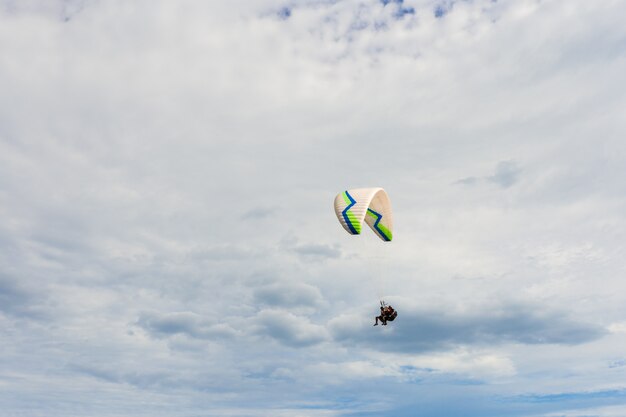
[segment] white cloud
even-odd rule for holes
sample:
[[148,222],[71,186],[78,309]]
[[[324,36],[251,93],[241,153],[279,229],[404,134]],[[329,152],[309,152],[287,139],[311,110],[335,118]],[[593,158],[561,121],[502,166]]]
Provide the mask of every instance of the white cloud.
[[[622,2],[494,1],[255,1],[213,2],[0,0],[0,334],[3,344],[0,402],[8,414],[49,415],[322,415],[413,414],[417,403],[424,415],[460,415],[452,404],[464,404],[463,415],[500,416],[514,409],[521,415],[618,413],[607,405],[620,397],[583,398],[575,404],[566,398],[509,407],[505,399],[573,392],[613,392],[623,379],[624,282],[625,109],[624,8]],[[345,234],[332,215],[332,197],[343,188],[381,184],[390,194],[395,212],[394,242],[388,246]],[[387,328],[371,327],[380,295],[398,307],[399,319]]]
[[470,351],[466,349],[460,349],[454,351],[438,354],[418,356],[417,358],[407,360],[406,363],[414,367],[419,368],[429,369],[435,372],[444,373],[450,373],[462,375],[479,380],[486,379],[490,379],[515,376],[516,372],[516,368],[512,360],[496,352],[494,353],[477,351]]
[[548,417],[585,417],[589,416],[608,417],[619,417],[623,415],[626,411],[626,407],[622,405],[615,405],[613,406],[609,406],[593,408],[570,410],[564,410],[554,413],[543,414],[543,416]]
[[626,333],[626,322],[622,322],[620,323],[613,323],[608,326],[608,330],[612,333]]
[[314,345],[325,341],[328,337],[324,328],[321,326],[310,323],[306,318],[297,316],[287,311],[269,310],[261,310],[256,318],[255,323],[258,328],[257,332],[261,335],[268,336],[288,346],[297,347],[304,347]]

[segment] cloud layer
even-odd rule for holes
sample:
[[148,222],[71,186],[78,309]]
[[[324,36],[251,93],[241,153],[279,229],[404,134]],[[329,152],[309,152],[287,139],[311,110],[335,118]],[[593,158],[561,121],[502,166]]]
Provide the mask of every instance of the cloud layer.
[[[626,318],[623,253],[626,249],[625,117],[624,6],[619,2],[371,0],[207,3],[192,1],[8,1],[0,1],[0,320],[0,404],[7,415],[52,416],[365,416],[387,414],[402,416],[612,416],[624,414]],[[348,236],[337,223],[331,205],[336,192],[362,186],[385,186],[394,206],[394,242],[384,246],[372,235]],[[399,309],[399,319],[387,327],[372,327],[381,297]]]

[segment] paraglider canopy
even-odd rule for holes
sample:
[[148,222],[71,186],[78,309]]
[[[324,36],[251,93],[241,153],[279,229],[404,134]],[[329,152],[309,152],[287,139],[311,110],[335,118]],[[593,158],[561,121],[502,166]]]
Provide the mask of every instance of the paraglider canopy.
[[348,233],[355,235],[361,234],[364,220],[380,239],[387,242],[391,241],[393,236],[393,221],[390,201],[387,194],[383,188],[360,188],[343,191],[336,196],[334,203],[335,212],[340,223]]

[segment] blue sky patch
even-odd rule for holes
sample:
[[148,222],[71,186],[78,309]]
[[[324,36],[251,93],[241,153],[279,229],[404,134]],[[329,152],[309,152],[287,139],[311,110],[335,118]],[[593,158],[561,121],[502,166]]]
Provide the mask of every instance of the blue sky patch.
[[397,18],[401,18],[405,16],[406,15],[414,15],[415,13],[415,9],[412,7],[399,7],[397,12],[396,12],[394,16]]
[[543,403],[547,403],[556,402],[561,403],[565,401],[572,401],[584,399],[586,400],[595,399],[622,398],[626,397],[626,389],[617,389],[615,390],[608,390],[585,392],[569,392],[554,394],[535,394],[516,397],[519,399],[530,402]]
[[435,7],[434,11],[434,15],[437,19],[442,18],[446,15],[452,10],[454,3],[454,1],[446,1],[440,3]]
[[283,20],[287,20],[291,16],[292,12],[290,8],[285,6],[286,7],[281,8],[277,13],[278,17]]
[[416,10],[412,7],[403,7],[404,0],[380,0],[384,7],[390,4],[397,4],[397,11],[393,14],[394,18],[399,19],[403,18],[406,15],[414,15]]

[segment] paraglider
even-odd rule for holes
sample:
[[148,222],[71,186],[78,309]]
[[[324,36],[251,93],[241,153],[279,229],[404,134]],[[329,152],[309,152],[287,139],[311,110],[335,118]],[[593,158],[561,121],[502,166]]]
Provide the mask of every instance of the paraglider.
[[388,305],[382,300],[380,308],[381,314],[375,318],[375,322],[374,326],[377,326],[379,321],[381,321],[382,325],[387,325],[387,321],[394,321],[398,314],[392,306]]
[[393,222],[391,204],[387,194],[383,188],[363,188],[358,189],[347,190],[337,195],[334,202],[335,212],[339,221],[347,232],[354,235],[362,234],[361,233],[364,220],[380,239],[388,243],[392,240]]
[[[368,225],[375,234],[384,242],[391,242],[393,235],[393,219],[391,205],[389,198],[384,189],[376,187],[377,188],[363,188],[347,190],[340,193],[335,197],[334,204],[335,213],[340,223],[347,232],[353,235],[360,235],[362,231],[364,222]],[[387,305],[381,299],[381,315],[376,317],[375,326],[380,320],[384,326],[388,321],[392,321],[397,317],[397,313],[391,306]]]

